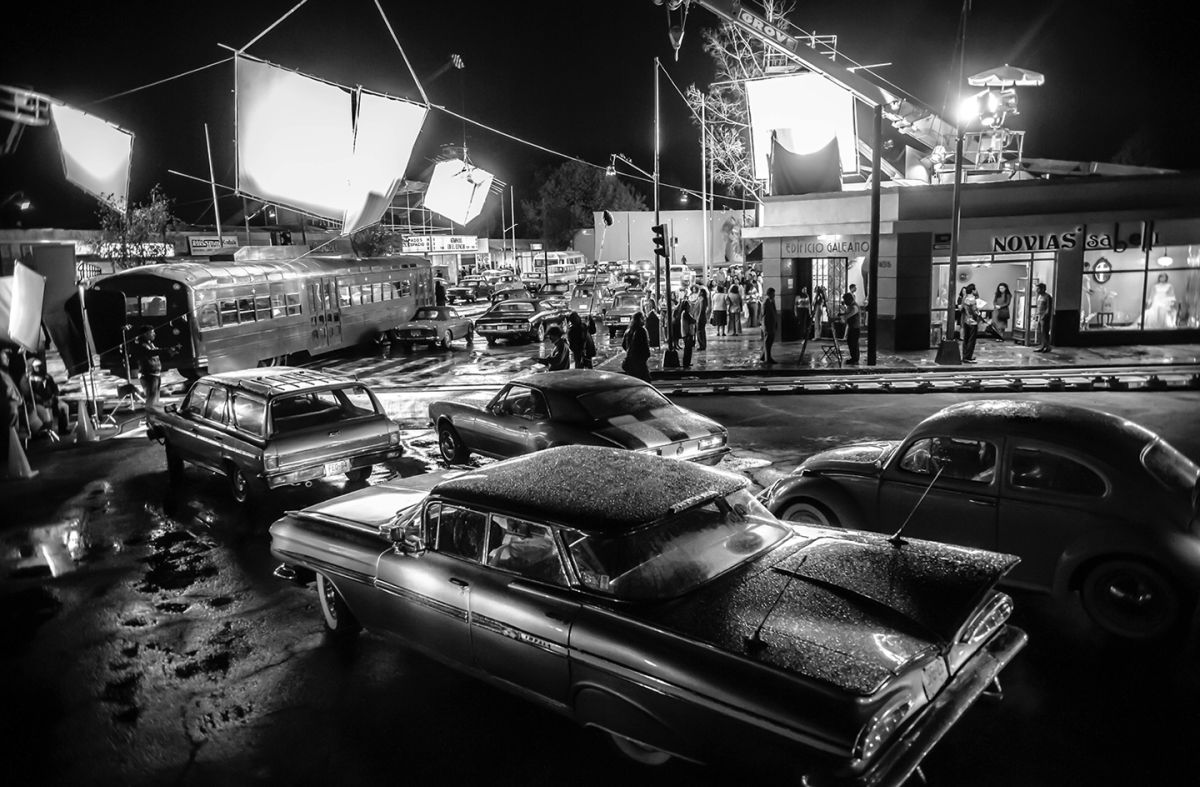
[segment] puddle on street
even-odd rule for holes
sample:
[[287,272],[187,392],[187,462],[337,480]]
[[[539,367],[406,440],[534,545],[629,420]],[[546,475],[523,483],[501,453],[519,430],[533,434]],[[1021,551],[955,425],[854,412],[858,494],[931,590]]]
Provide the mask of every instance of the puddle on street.
[[105,553],[122,551],[124,544],[111,529],[97,526],[96,522],[106,514],[112,513],[112,487],[105,481],[93,481],[59,507],[51,523],[9,530],[0,535],[0,579],[18,580],[45,577],[57,577],[75,570],[81,565]]

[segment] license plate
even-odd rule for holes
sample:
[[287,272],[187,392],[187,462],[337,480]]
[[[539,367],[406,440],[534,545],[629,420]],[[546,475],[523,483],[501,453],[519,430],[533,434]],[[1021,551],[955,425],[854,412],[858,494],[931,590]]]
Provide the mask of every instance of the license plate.
[[324,473],[326,476],[342,474],[351,469],[351,461],[347,459],[326,463],[324,466]]

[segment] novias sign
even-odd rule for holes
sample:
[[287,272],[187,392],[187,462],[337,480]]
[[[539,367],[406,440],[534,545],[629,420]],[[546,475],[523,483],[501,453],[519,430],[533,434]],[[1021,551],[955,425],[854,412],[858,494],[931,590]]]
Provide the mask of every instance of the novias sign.
[[1030,234],[1026,233],[997,236],[992,236],[989,250],[993,253],[1018,252],[1057,251],[1077,248],[1082,227],[1068,232],[1045,234]]

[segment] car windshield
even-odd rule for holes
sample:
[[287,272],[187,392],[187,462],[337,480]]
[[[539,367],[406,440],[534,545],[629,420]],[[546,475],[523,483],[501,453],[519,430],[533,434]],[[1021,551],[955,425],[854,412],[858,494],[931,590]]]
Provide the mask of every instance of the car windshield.
[[435,307],[424,307],[417,310],[413,320],[441,320],[446,319],[446,310]]
[[579,396],[577,400],[586,413],[595,421],[602,421],[619,416],[637,417],[655,413],[656,410],[673,408],[672,404],[651,385],[637,385],[586,393]]
[[1200,468],[1167,442],[1157,439],[1146,446],[1143,450],[1141,458],[1142,463],[1155,479],[1170,489],[1191,493],[1200,479]]
[[777,520],[744,488],[724,497],[717,497],[636,532],[617,536],[586,534],[571,530],[564,531],[569,553],[578,571],[581,583],[588,589],[624,600],[651,600],[677,597],[770,550],[788,537],[790,530]]
[[489,310],[489,314],[530,314],[534,312],[533,304],[527,302],[517,301],[508,301],[497,304]]

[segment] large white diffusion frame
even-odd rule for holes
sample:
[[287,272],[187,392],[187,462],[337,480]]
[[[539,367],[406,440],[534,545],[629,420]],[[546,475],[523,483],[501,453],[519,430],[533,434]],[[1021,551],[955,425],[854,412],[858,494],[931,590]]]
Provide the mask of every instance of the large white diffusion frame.
[[435,166],[424,201],[425,207],[460,225],[465,225],[480,214],[493,180],[493,175],[460,159],[441,161]]
[[746,82],[751,125],[755,178],[765,180],[770,176],[769,157],[772,131],[788,151],[798,154],[812,153],[824,147],[836,136],[838,143],[842,173],[857,172],[858,157],[854,118],[854,98],[852,94],[819,74],[807,72]]
[[123,214],[126,209],[128,196],[133,140],[133,134],[97,117],[63,104],[51,104],[51,114],[57,133],[66,179]]
[[347,89],[245,57],[236,58],[238,191],[306,212],[343,222],[343,232],[350,233],[377,222],[389,205],[397,184],[401,181],[426,114],[426,108],[407,101],[359,91],[355,118],[353,94]]

